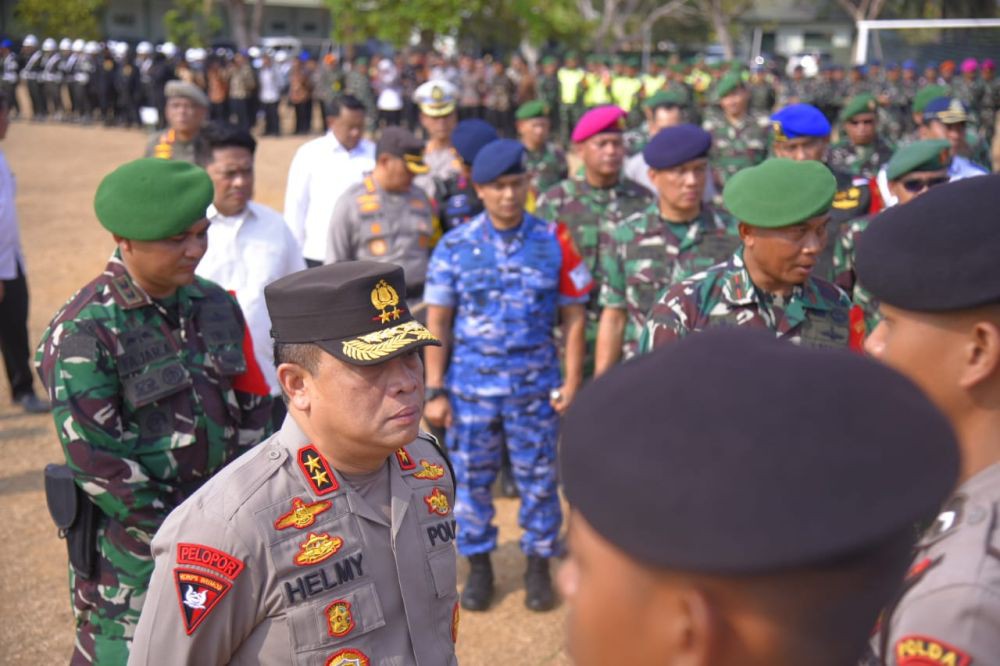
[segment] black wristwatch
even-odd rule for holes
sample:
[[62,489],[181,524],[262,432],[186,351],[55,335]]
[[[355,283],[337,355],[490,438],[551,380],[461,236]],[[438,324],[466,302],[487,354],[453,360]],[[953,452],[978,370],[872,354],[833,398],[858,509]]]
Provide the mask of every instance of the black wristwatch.
[[429,402],[437,398],[442,396],[446,396],[448,393],[447,389],[440,387],[425,387],[425,402]]

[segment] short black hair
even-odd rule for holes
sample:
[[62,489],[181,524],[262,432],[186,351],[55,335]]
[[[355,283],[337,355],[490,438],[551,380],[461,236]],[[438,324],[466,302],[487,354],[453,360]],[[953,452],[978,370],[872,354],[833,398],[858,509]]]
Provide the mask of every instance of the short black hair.
[[[257,142],[248,130],[227,122],[213,122],[206,125],[201,131],[201,136],[207,144],[210,153],[216,149],[234,147],[246,148],[251,154],[255,153]],[[211,161],[211,155],[209,155],[209,161]]]
[[367,107],[356,97],[349,94],[344,94],[329,102],[326,106],[326,116],[335,118],[340,116],[342,107],[354,111],[365,111]]
[[[285,343],[274,341],[273,346],[273,353],[275,369],[284,363],[288,363],[300,366],[313,376],[318,372],[322,350],[317,345],[310,343]],[[287,405],[288,397],[282,386],[282,399]]]

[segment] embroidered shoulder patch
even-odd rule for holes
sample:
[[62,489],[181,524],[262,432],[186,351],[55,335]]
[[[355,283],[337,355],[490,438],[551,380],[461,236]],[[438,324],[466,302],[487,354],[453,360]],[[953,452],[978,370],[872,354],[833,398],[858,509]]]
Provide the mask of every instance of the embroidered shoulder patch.
[[180,568],[174,568],[174,576],[181,613],[187,635],[191,635],[219,603],[232,587],[231,583],[221,578],[205,574],[197,571]]
[[306,504],[301,498],[294,498],[292,501],[292,508],[289,512],[282,515],[275,521],[274,525],[277,530],[282,530],[292,527],[299,529],[303,529],[311,526],[315,523],[317,515],[330,509],[333,504],[329,501],[319,501],[314,503]]
[[213,548],[199,544],[183,543],[177,543],[177,565],[195,565],[211,569],[234,581],[240,574],[244,568],[244,563],[240,560],[229,554]]
[[315,446],[310,444],[300,449],[297,453],[297,458],[300,468],[313,491],[319,495],[324,495],[339,489],[339,484],[326,460],[318,451]]
[[898,666],[929,666],[933,665],[948,666],[968,666],[973,663],[971,657],[957,648],[936,639],[920,635],[906,635],[896,642],[894,650]]
[[370,666],[370,661],[367,655],[359,650],[351,648],[346,648],[335,653],[329,657],[325,663],[325,666]]
[[435,480],[440,478],[445,474],[442,466],[431,463],[425,459],[421,459],[420,464],[422,469],[413,475],[414,478],[428,480]]
[[438,488],[434,488],[433,492],[423,498],[428,508],[428,513],[444,516],[449,515],[450,507],[447,495]]

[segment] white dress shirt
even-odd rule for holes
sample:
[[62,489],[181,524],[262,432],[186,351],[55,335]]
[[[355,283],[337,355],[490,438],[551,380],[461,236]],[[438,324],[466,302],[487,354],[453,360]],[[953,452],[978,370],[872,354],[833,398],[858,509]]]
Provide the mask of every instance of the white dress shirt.
[[23,266],[23,261],[15,203],[16,187],[14,177],[10,170],[4,154],[0,150],[0,280],[12,280],[16,278],[18,273],[18,266]]
[[322,137],[308,142],[298,149],[291,163],[287,182],[284,215],[291,232],[300,245],[303,257],[322,262],[325,256],[327,236],[334,207],[341,194],[351,185],[361,182],[363,174],[374,169],[375,161],[375,147],[373,143],[364,139],[352,150],[345,149],[330,131]]
[[240,215],[230,217],[222,215],[212,204],[207,211],[207,217],[211,223],[208,228],[208,248],[196,270],[197,274],[218,284],[228,291],[234,292],[242,310],[252,337],[256,359],[273,395],[280,395],[280,390],[274,365],[273,344],[270,335],[271,324],[264,298],[264,286],[290,273],[306,269],[299,246],[279,213],[252,200]]

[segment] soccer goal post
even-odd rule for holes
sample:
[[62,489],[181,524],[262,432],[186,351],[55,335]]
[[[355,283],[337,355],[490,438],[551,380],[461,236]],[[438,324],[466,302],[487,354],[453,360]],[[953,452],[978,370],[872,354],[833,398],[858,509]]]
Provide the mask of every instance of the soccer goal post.
[[875,60],[900,62],[911,59],[919,62],[953,60],[969,57],[980,59],[987,57],[1000,58],[1000,19],[928,19],[924,20],[859,20],[856,25],[858,33],[855,45],[854,60],[856,64],[865,64]]

